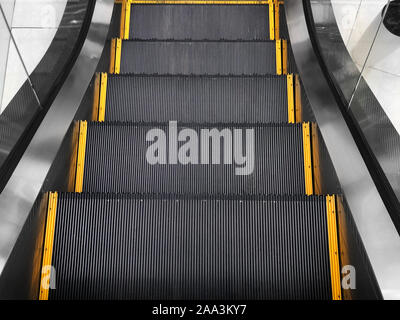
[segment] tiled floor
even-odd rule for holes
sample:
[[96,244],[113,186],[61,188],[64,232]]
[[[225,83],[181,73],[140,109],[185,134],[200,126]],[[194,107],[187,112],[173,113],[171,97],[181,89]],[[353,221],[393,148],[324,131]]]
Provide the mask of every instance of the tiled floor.
[[[365,62],[364,77],[398,132],[400,132],[400,38],[388,32],[384,26],[379,27],[382,11],[388,0],[332,0],[335,16],[342,36],[345,42],[347,49],[361,71]],[[379,31],[374,45],[367,62],[366,60],[370,48],[376,34],[378,27]]]
[[[15,0],[15,5],[11,17],[13,18],[9,22],[12,28],[12,32],[28,72],[31,73],[42,59],[53,39],[59,25],[64,12],[67,0]],[[14,44],[10,41],[8,56],[1,107],[0,110],[5,108],[27,78],[22,64],[19,58]]]

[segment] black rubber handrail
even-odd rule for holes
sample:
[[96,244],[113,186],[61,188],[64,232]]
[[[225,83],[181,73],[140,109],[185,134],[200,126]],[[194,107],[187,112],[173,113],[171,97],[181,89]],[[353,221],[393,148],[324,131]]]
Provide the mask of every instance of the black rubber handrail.
[[328,67],[322,54],[322,50],[319,44],[315,26],[314,18],[310,0],[303,0],[303,6],[308,30],[313,48],[323,73],[333,94],[342,114],[357,145],[372,178],[398,232],[400,233],[400,203],[384,172],[371,148],[362,131],[356,119],[348,107],[348,103],[336,79]]
[[[34,113],[24,126],[23,131],[16,141],[12,141],[14,144],[6,159],[0,165],[0,192],[2,191],[35,133],[65,81],[76,61],[82,48],[84,42],[86,38],[91,22],[96,0],[88,0],[85,12],[85,16],[80,29],[79,34],[71,52],[65,63],[63,68],[55,75],[54,80],[47,89],[43,92],[43,90],[39,91],[39,95],[41,99],[41,109]],[[54,53],[50,49],[57,40],[54,39],[48,50],[37,67],[31,74],[31,78],[35,79],[36,75],[40,76],[42,65],[48,61]],[[24,95],[23,90],[20,90],[13,100],[19,98],[19,95]],[[76,2],[69,0],[66,7],[67,9],[69,4],[76,4]],[[63,19],[69,14],[65,11]],[[26,108],[31,108],[35,106],[29,106]],[[40,87],[40,84],[35,87]]]

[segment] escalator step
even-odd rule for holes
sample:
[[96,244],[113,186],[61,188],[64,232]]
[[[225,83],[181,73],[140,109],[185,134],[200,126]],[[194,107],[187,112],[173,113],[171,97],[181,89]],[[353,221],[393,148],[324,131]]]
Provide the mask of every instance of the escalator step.
[[120,73],[151,74],[190,75],[254,75],[277,74],[276,59],[276,41],[248,41],[244,42],[232,41],[130,41],[122,41],[121,64]]
[[222,39],[231,40],[269,40],[270,36],[269,31],[270,27],[269,22],[269,5],[250,5],[133,5],[131,11],[129,39],[169,39],[182,40],[186,39],[199,40],[209,39],[210,40],[218,40]]
[[204,122],[223,123],[230,122],[239,123],[272,122],[281,123],[288,121],[288,89],[286,76],[238,77],[226,76],[222,77],[206,76],[191,77],[187,76],[140,76],[112,75],[108,77],[106,106],[105,111],[105,119],[111,121],[124,121],[165,122],[172,120],[187,122]]
[[266,197],[257,200],[221,199],[183,199],[159,198],[128,195],[59,194],[57,208],[52,263],[57,273],[56,290],[50,290],[49,299],[255,299],[331,299],[330,269],[326,203],[325,197]]
[[[155,142],[146,142],[146,135],[150,129],[158,128],[165,132],[167,145],[169,140],[168,124],[97,123],[88,123],[86,150],[83,180],[83,191],[94,192],[168,193],[205,194],[305,194],[305,184],[302,125],[275,124],[247,126],[239,125],[179,125],[178,131],[184,128],[193,128],[198,140],[198,162],[201,162],[200,144],[206,139],[201,139],[200,130],[204,128],[220,130],[227,129],[229,135],[233,137],[232,129],[242,129],[243,149],[247,155],[251,155],[250,146],[246,144],[246,130],[254,129],[254,170],[251,171],[251,158],[247,160],[248,175],[238,175],[237,169],[245,166],[237,164],[232,155],[232,164],[226,164],[222,147],[218,149],[221,153],[220,164],[182,164],[181,160],[176,164],[150,164],[145,156],[149,146]],[[172,163],[168,154],[173,148],[166,146],[165,150],[167,163]],[[208,159],[211,163],[211,151],[212,141],[210,138]],[[230,146],[229,142],[221,139],[225,146]],[[178,142],[180,147],[186,142]],[[236,152],[231,150],[230,155]]]

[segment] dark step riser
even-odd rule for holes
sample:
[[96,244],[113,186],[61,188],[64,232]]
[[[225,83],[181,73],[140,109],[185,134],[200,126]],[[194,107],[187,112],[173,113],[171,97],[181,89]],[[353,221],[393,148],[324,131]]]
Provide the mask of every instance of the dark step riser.
[[[251,128],[239,128],[244,138],[246,134],[246,129],[254,130],[254,163],[252,172],[247,171],[245,175],[238,175],[237,169],[245,166],[249,169],[251,153],[243,150],[242,154],[247,156],[248,161],[241,166],[235,161],[231,164],[223,164],[227,158],[224,154],[224,149],[220,149],[220,164],[168,164],[173,163],[168,156],[175,148],[169,150],[169,127],[155,125],[151,126],[113,125],[90,124],[88,130],[83,191],[103,192],[164,193],[206,194],[304,194],[305,190],[302,130],[302,126],[271,126]],[[148,155],[154,155],[154,152],[148,153],[149,148],[156,140],[146,141],[147,132],[159,127],[165,134],[165,142],[166,164],[150,164]],[[234,139],[229,152],[233,152],[237,146]],[[233,135],[236,128],[224,127]],[[201,138],[200,128],[196,127],[197,136]],[[208,160],[212,163],[212,154],[210,150]],[[185,142],[181,142],[178,145],[179,150]],[[249,139],[241,142],[243,147],[246,143]],[[208,145],[211,151],[212,140]],[[201,140],[198,145],[200,151]],[[202,159],[200,153],[198,159]]]
[[108,81],[105,119],[111,121],[136,121],[151,122],[155,121],[164,122],[175,120],[183,122],[246,123],[266,123],[271,122],[282,123],[288,121],[287,82],[287,77],[222,77],[218,78],[208,77],[192,77],[110,76]]
[[326,210],[324,198],[312,198],[288,201],[209,201],[136,199],[107,197],[94,199],[72,195],[60,196],[57,212],[53,258],[53,264],[57,273],[57,288],[50,291],[50,299],[331,299],[328,240],[326,233]]

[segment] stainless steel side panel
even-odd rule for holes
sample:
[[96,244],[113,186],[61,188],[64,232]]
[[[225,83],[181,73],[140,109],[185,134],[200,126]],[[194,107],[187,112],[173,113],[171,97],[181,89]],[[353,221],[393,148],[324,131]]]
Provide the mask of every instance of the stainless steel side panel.
[[366,251],[382,294],[385,299],[400,299],[400,239],[387,210],[372,179],[355,142],[343,117],[321,69],[311,43],[305,19],[302,1],[298,0],[286,0],[285,5],[290,38],[297,65],[315,116],[335,168],[340,183]]
[[46,177],[60,147],[62,141],[71,123],[94,73],[103,49],[113,10],[114,0],[97,0],[88,34],[77,60],[68,77],[28,147],[25,153],[0,196],[0,272],[2,272],[7,261],[36,199],[40,193]]

